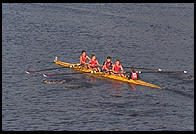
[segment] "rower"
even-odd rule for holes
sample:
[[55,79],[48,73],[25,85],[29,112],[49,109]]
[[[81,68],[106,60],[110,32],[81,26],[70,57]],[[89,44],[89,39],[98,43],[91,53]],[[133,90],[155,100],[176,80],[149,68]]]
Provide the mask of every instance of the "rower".
[[109,55],[106,60],[103,64],[102,71],[108,72],[112,70],[112,66],[111,57]]
[[80,57],[80,65],[84,67],[85,66],[87,66],[86,60],[88,59],[90,62],[90,60],[89,56],[86,55],[86,51],[84,50],[83,50]]
[[128,77],[129,79],[136,80],[140,79],[140,78],[137,71],[136,70],[135,72],[133,67],[131,67],[129,76]]
[[[127,77],[122,73],[124,73],[124,69],[123,69],[122,65],[121,65],[119,60],[116,60],[116,61],[112,68],[113,73],[115,73],[119,76],[123,77]],[[121,69],[121,73],[120,71]]]
[[96,71],[100,72],[102,70],[98,67],[96,66],[101,66],[97,60],[95,55],[93,54],[91,57],[91,58],[89,62],[89,68],[90,68]]

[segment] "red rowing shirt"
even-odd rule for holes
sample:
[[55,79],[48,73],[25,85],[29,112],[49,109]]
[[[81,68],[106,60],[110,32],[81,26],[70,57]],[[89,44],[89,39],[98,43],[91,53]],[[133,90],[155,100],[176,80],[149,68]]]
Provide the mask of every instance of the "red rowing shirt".
[[122,65],[116,65],[115,63],[114,67],[114,71],[117,72],[121,71],[120,70],[120,66]]
[[98,60],[91,60],[90,63],[92,67],[96,67],[97,61]]
[[82,63],[83,62],[87,63],[86,62],[86,58],[87,60],[86,55],[84,58],[82,55],[82,62],[81,62],[80,60],[80,64],[84,64]]
[[137,80],[137,73],[136,72],[132,72],[131,75],[132,80]]
[[109,71],[110,67],[112,64],[111,62],[107,62],[107,61],[103,64],[107,66],[104,66],[104,69],[106,67]]

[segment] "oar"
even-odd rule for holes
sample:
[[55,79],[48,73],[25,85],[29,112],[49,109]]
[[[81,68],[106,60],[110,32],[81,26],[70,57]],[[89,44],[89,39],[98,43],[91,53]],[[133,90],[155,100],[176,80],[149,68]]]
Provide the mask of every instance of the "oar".
[[[61,75],[67,75],[74,74],[78,74],[91,73],[98,73],[95,71],[91,71],[93,72],[83,72],[69,73],[55,74],[45,74],[44,72],[43,76],[45,77],[49,77]],[[116,74],[121,74],[130,73],[128,72],[125,72],[121,73],[113,73]],[[110,72],[112,71],[107,71]]]
[[150,70],[159,71],[163,69],[158,68],[153,68],[155,69],[151,68],[138,67],[130,66],[126,66],[122,68],[132,68],[133,67],[135,69],[139,69]]
[[180,71],[166,71],[162,70],[160,71],[136,71],[139,73],[182,73],[187,74],[187,71],[184,70]]
[[181,71],[158,71],[161,73],[182,73],[187,74],[187,71],[183,70],[179,70]]
[[27,71],[24,71],[28,74],[32,74],[33,73],[45,71],[58,69],[62,68],[66,68],[64,67],[59,67],[57,68],[51,68],[40,70]]
[[75,74],[79,74],[90,73],[92,72],[78,72],[74,73],[69,73],[55,74],[43,74],[44,77],[49,77],[61,75],[66,75]]
[[112,71],[107,71],[104,73],[109,73],[107,72],[111,73],[109,72],[116,74],[122,74],[131,73],[129,72],[124,72],[126,71],[123,72],[115,73]]

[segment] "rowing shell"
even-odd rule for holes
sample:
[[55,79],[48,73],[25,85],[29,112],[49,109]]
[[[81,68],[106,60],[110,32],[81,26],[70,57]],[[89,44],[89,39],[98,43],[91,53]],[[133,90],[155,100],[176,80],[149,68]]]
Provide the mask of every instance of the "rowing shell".
[[65,62],[58,61],[56,56],[55,61],[54,59],[55,64],[66,67],[67,68],[80,72],[88,73],[93,75],[94,76],[105,78],[117,80],[119,81],[131,83],[144,86],[149,87],[155,88],[162,89],[162,87],[158,86],[157,85],[142,81],[143,80],[134,80],[126,78],[112,74],[108,74],[103,72],[95,72],[94,70],[85,68],[80,66],[79,64],[73,64]]

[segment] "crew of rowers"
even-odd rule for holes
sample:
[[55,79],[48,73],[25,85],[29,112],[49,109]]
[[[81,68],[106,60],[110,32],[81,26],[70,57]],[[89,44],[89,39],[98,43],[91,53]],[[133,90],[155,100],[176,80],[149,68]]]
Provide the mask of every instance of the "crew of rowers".
[[[102,72],[100,71],[106,72],[110,74],[115,74],[122,77],[126,77],[130,79],[136,80],[139,79],[139,75],[138,74],[134,69],[133,66],[130,70],[130,74],[127,76],[126,76],[123,68],[122,65],[121,65],[119,60],[116,60],[114,64],[112,64],[112,60],[110,59],[112,59],[109,55],[106,60],[103,64],[102,69],[98,68],[100,67],[101,67],[101,66],[97,60],[95,55],[92,55],[90,59],[90,57],[86,55],[86,51],[83,50],[80,57],[80,65],[87,68],[92,69],[98,72]],[[87,61],[87,60],[89,60],[88,64]]]

